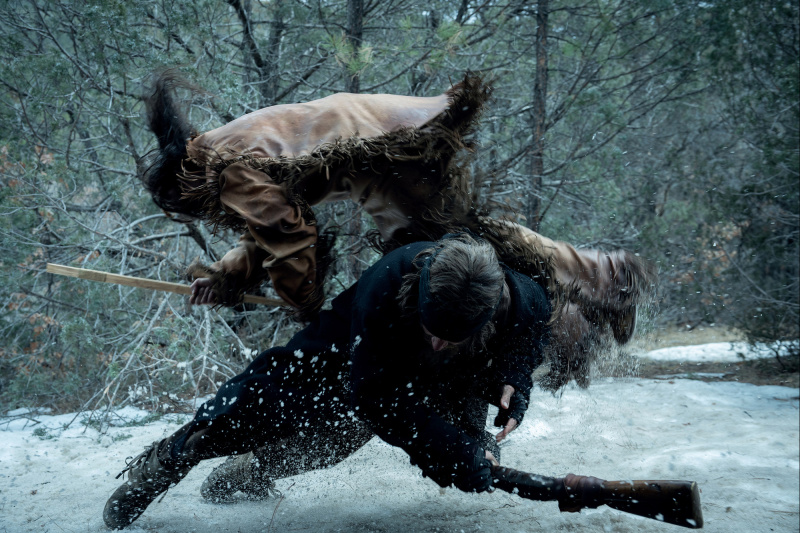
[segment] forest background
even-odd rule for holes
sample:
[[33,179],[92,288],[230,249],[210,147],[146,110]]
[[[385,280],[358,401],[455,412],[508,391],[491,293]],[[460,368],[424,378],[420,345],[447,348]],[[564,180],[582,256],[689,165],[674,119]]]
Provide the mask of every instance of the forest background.
[[[48,262],[177,282],[192,259],[212,262],[233,246],[238,236],[168,219],[152,202],[136,177],[156,143],[143,120],[143,98],[153,71],[175,66],[201,90],[183,92],[187,114],[200,132],[264,106],[310,100],[341,91],[431,96],[439,94],[471,69],[494,82],[494,98],[477,131],[478,146],[471,163],[476,196],[483,207],[554,238],[589,247],[630,249],[657,264],[660,280],[657,301],[643,315],[643,326],[722,324],[739,330],[752,342],[796,341],[800,337],[798,241],[800,204],[800,27],[797,2],[774,0],[685,1],[681,0],[147,0],[0,0],[0,413],[18,407],[49,407],[62,411],[134,404],[159,411],[182,408],[182,400],[212,392],[261,350],[288,339],[300,326],[285,309],[249,306],[217,311],[188,307],[185,297],[58,277],[44,272]],[[320,223],[344,229],[328,293],[333,297],[377,257],[362,237],[372,224],[356,207],[343,204],[317,209]]]

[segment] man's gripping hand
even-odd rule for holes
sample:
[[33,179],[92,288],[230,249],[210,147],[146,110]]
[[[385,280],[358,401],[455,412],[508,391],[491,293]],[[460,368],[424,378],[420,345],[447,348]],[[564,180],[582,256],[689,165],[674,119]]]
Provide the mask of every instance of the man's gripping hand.
[[[493,454],[480,448],[474,457],[466,463],[461,462],[457,464],[445,462],[441,464],[434,462],[422,467],[423,476],[430,478],[440,486],[445,487],[453,486],[465,492],[482,492],[490,490],[492,480],[491,467],[496,461]],[[412,465],[421,463],[412,458]]]
[[494,457],[490,452],[481,450],[479,455],[476,455],[475,459],[472,465],[468,465],[462,474],[455,477],[452,484],[461,491],[478,493],[487,491],[491,489],[492,477],[491,468]]
[[194,280],[191,286],[191,290],[190,303],[197,305],[215,305],[218,303],[218,299],[212,288],[212,280],[206,277],[202,277]]
[[499,411],[494,421],[495,427],[501,427],[504,429],[496,435],[496,441],[499,443],[522,422],[525,413],[528,407],[528,398],[516,391],[513,386],[507,384],[503,386],[501,397]]

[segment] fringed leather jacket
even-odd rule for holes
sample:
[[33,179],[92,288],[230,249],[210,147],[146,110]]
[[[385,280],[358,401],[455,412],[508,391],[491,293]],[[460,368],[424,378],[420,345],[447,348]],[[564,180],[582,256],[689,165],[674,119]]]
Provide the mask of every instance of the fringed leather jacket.
[[193,267],[189,272],[193,277],[210,276],[222,304],[238,302],[243,292],[269,276],[279,296],[292,306],[315,310],[323,301],[318,281],[317,226],[310,206],[348,198],[359,204],[373,219],[382,238],[388,242],[400,229],[415,235],[415,239],[437,237],[469,202],[466,178],[456,156],[470,147],[465,138],[489,96],[489,89],[478,77],[468,76],[441,96],[416,97],[392,95],[336,94],[312,102],[272,106],[241,117],[221,127],[192,138],[187,145],[189,167],[202,170],[184,173],[184,194],[202,202],[207,221],[217,226],[244,230],[238,246],[208,268]]

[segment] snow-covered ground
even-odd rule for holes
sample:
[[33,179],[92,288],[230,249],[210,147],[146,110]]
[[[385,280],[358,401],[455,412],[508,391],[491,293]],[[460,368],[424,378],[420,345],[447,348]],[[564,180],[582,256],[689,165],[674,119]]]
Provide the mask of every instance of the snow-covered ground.
[[[646,358],[658,361],[681,361],[702,363],[707,362],[737,362],[748,360],[770,358],[775,357],[775,351],[769,346],[759,344],[754,348],[743,342],[718,342],[691,346],[672,347],[654,350],[644,354]],[[778,350],[779,355],[786,355],[787,351],[785,346]]]
[[[503,464],[523,470],[558,477],[570,472],[610,479],[684,479],[697,481],[702,491],[705,530],[712,532],[796,532],[800,530],[800,423],[798,389],[727,382],[708,383],[682,379],[608,379],[596,381],[587,391],[569,387],[559,398],[536,390],[525,422],[503,445]],[[375,439],[337,467],[278,481],[282,497],[264,501],[221,505],[205,503],[198,494],[201,482],[219,460],[204,462],[149,509],[128,531],[187,532],[465,532],[480,531],[508,533],[542,531],[657,532],[680,531],[685,529],[604,508],[561,515],[555,502],[532,502],[498,491],[492,494],[464,494],[452,489],[442,491],[410,465],[404,453]],[[103,504],[119,483],[115,478],[127,456],[136,455],[147,444],[174,431],[182,421],[175,419],[111,428],[104,436],[76,421],[66,430],[62,429],[75,415],[50,416],[17,412],[0,420],[0,532],[106,532],[101,516]],[[675,360],[723,360],[730,352],[730,343],[656,351],[652,357]],[[128,408],[119,414],[132,420],[146,415]]]

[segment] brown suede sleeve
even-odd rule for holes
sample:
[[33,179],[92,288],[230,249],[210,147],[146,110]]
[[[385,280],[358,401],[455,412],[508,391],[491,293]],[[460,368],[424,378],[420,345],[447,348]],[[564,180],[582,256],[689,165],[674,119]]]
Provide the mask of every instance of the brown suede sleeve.
[[302,216],[300,207],[290,204],[282,187],[274,182],[263,172],[252,169],[240,163],[227,166],[220,174],[220,202],[225,210],[236,213],[245,220],[249,234],[218,263],[219,270],[226,275],[244,276],[245,280],[262,279],[264,274],[268,273],[278,294],[289,304],[295,307],[303,305],[307,297],[313,292],[316,279],[316,262],[314,245],[317,240],[317,227],[308,224]]
[[267,270],[274,287],[279,296],[290,305],[297,308],[307,304],[309,299],[316,288],[316,248],[310,247],[302,250],[293,256],[285,259]]
[[221,305],[232,306],[240,303],[244,293],[260,284],[266,278],[267,273],[261,266],[263,259],[267,254],[264,250],[260,249],[249,233],[241,237],[236,247],[231,250],[220,260],[208,266],[195,262],[187,268],[187,277],[191,280],[203,277],[210,278],[213,284],[213,289]]
[[267,275],[263,270],[262,264],[268,255],[266,251],[260,248],[253,237],[249,232],[240,237],[236,247],[227,252],[222,258],[210,267],[212,270],[219,271],[245,279],[257,278],[262,279]]

